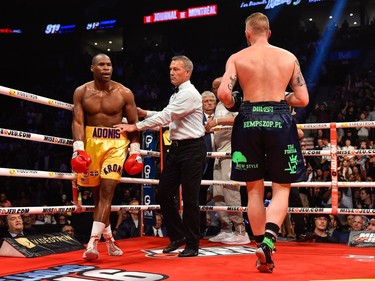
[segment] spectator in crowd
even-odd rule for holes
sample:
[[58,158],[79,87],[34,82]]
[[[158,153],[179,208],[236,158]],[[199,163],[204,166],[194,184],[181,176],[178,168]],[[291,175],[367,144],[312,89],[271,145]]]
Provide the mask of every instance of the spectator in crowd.
[[34,225],[44,225],[45,223],[45,215],[43,214],[36,214],[35,222]]
[[70,225],[71,223],[71,221],[69,220],[67,215],[63,214],[58,214],[57,216],[56,223],[60,225],[66,225],[66,224]]
[[[206,212],[206,228],[202,236],[207,239],[216,235],[220,232],[221,228],[218,212],[214,211],[209,211],[211,212]],[[214,206],[215,204],[213,197],[213,187],[212,185],[208,187],[207,194],[207,206]]]
[[[367,141],[368,140],[370,128],[366,127],[356,127],[357,132],[357,136],[358,138],[356,143],[359,143],[363,141]],[[364,111],[363,110],[360,114],[360,116],[359,120],[356,121],[360,122],[366,122],[367,120],[367,113]]]
[[12,207],[12,206],[11,202],[7,199],[7,197],[6,193],[2,192],[0,194],[0,207],[4,208],[8,207]]
[[[323,173],[324,178],[326,179],[330,176],[331,160],[331,156],[327,155],[323,155],[321,158],[320,166]],[[321,149],[323,150],[321,151],[330,151],[331,149],[331,145],[328,138],[324,136],[322,139],[322,143],[323,145]]]
[[336,215],[330,215],[330,222],[329,229],[328,231],[331,236],[336,239],[338,243],[343,244],[347,244],[348,240],[348,236],[350,233],[350,231],[342,225],[340,220],[338,216]]
[[351,226],[351,230],[358,231],[363,230],[367,228],[368,221],[367,217],[360,215],[354,215],[353,218]]
[[316,104],[312,113],[315,117],[316,115],[316,122],[319,123],[329,123],[330,121],[330,110],[327,103],[324,101],[320,103],[318,103]]
[[23,214],[22,217],[23,221],[23,225],[25,229],[33,229],[33,227],[35,223],[36,219],[36,215],[34,214]]
[[35,232],[31,227],[27,228],[24,227],[23,219],[21,215],[19,214],[11,214],[6,216],[6,221],[7,229],[1,236],[1,237],[6,238],[16,238],[29,235],[35,234]]
[[[127,213],[121,213],[123,214],[123,218],[121,222],[117,227],[116,225],[116,234],[115,239],[122,239],[126,238],[139,237],[140,235],[140,229],[141,225],[140,224],[142,223],[139,218],[139,212],[141,211],[133,209],[126,212]],[[136,198],[129,203],[129,205],[139,205],[139,202]]]
[[369,221],[367,228],[368,231],[375,231],[375,217],[372,217]]
[[[339,188],[337,192],[338,194],[338,207],[341,208],[353,208],[352,201],[352,190],[349,186],[348,188]],[[332,190],[330,187],[322,196],[325,207],[332,207]],[[341,225],[345,225],[346,223],[346,215],[340,214],[339,213],[338,217],[340,220]]]
[[307,232],[305,238],[306,241],[308,241],[320,243],[338,243],[337,239],[331,236],[328,231],[328,227],[329,225],[330,219],[329,215],[323,214],[316,214],[314,217],[314,224],[312,232]]
[[75,238],[75,232],[74,228],[70,225],[64,225],[61,229],[62,232],[68,235],[73,238]]
[[158,213],[155,213],[155,224],[151,226],[152,225],[146,225],[145,228],[145,236],[165,237],[167,237],[167,230],[164,224],[163,223],[163,219],[162,214]]
[[352,228],[352,224],[354,215],[350,214],[346,215],[346,220],[345,227],[349,230],[353,229]]
[[31,206],[31,201],[29,197],[28,196],[25,191],[20,191],[20,192],[16,194],[18,194],[17,198],[13,201],[12,206],[15,207],[20,207]]
[[[239,211],[235,212],[218,211],[218,215],[220,220],[221,230],[216,236],[209,238],[209,241],[214,242],[220,242],[226,244],[247,244],[251,242],[245,227],[243,213]],[[240,186],[226,185],[221,185],[213,184],[213,198],[216,206],[241,206],[241,199]],[[210,131],[216,126],[232,126],[238,113],[226,109],[223,103],[219,100],[215,110],[214,118],[208,121],[205,126],[206,131]],[[214,165],[214,170],[213,179],[216,181],[230,181],[231,168],[232,162],[230,158],[216,157]],[[215,151],[220,152],[231,153],[231,140],[232,130],[214,130],[214,139]],[[212,86],[214,97],[216,97],[218,88],[219,88],[222,78],[218,77],[213,81]]]
[[374,209],[375,207],[374,203],[372,199],[372,195],[371,188],[367,187],[362,187],[364,188],[360,188],[360,199],[356,207],[360,209]]
[[[210,120],[214,120],[215,116],[215,109],[217,105],[217,101],[216,97],[214,93],[210,91],[205,91],[202,93],[203,115],[203,124],[206,125]],[[213,180],[213,170],[215,158],[210,157],[206,157],[206,161],[205,166],[203,172],[202,180]],[[204,139],[207,148],[207,152],[212,152],[216,151],[215,144],[214,136],[214,132],[206,129]],[[201,185],[199,197],[199,204],[205,206],[207,203],[207,193],[208,185]],[[206,216],[206,212],[200,212],[201,217],[200,218],[200,224],[201,236],[205,230],[206,226],[206,222],[205,220]]]

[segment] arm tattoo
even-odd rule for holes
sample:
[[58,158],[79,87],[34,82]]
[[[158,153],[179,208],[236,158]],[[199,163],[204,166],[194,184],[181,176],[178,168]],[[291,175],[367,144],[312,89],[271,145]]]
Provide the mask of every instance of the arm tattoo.
[[295,83],[296,81],[295,85],[300,86],[301,86],[305,85],[305,81],[303,77],[302,73],[300,69],[300,65],[297,59],[295,60],[297,61],[295,61],[298,67],[298,71],[297,76],[295,80],[296,80]]
[[237,80],[237,76],[235,74],[234,76],[230,76],[230,83],[228,84],[228,88],[231,92],[233,90],[234,86],[235,85]]

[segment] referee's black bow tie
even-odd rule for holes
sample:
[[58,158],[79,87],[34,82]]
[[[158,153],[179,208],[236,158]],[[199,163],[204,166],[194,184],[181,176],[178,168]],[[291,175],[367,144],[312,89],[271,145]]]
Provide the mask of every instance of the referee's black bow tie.
[[173,92],[176,93],[180,90],[179,89],[178,87],[174,87]]

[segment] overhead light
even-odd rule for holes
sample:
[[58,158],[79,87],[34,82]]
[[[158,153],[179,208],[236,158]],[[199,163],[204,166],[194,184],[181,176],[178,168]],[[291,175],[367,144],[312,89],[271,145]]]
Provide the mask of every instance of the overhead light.
[[312,21],[314,19],[310,18],[309,17],[309,21]]
[[97,41],[96,43],[95,41],[94,45],[98,45]]
[[352,17],[353,15],[353,13],[348,14]]
[[112,41],[109,41],[109,44],[112,44]]
[[329,15],[329,19],[332,19],[334,17],[330,16]]

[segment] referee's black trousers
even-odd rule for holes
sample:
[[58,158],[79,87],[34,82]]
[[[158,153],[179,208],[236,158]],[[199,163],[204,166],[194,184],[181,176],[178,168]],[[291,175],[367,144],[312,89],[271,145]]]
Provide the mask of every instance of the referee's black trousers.
[[[191,249],[198,250],[199,246],[200,232],[200,223],[199,194],[202,177],[202,173],[205,163],[207,150],[202,137],[198,139],[188,140],[173,142],[165,159],[164,169],[161,173],[157,193],[159,203],[160,201],[161,210],[170,240],[175,241],[186,237],[186,248]],[[179,211],[179,187],[181,183],[182,189],[183,212],[181,217]]]

